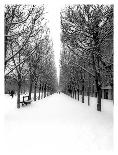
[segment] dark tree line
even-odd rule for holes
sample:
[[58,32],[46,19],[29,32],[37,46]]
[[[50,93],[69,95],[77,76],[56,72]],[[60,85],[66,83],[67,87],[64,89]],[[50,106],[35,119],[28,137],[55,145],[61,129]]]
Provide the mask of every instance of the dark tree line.
[[[63,83],[63,89],[67,90],[66,86],[70,85],[73,89],[77,86],[77,90],[81,88],[82,96],[82,102],[84,102],[84,95],[85,89],[88,90],[88,97],[90,93],[89,91],[94,83],[97,94],[98,101],[97,108],[98,111],[101,111],[101,102],[102,86],[110,85],[113,91],[113,5],[74,5],[72,6],[68,6],[64,8],[61,12],[61,31],[62,29],[61,38],[62,46],[61,67],[60,84]],[[66,68],[68,68],[68,72],[65,73]],[[90,82],[92,78],[92,82]],[[88,100],[89,102],[89,97]]]
[[21,91],[25,86],[25,81],[28,83],[29,99],[31,99],[31,94],[33,89],[34,91],[34,101],[36,101],[36,92],[39,91],[39,94],[38,99],[43,98],[39,95],[41,91],[45,98],[48,94],[45,92],[50,92],[51,94],[55,92],[57,88],[57,82],[56,71],[54,61],[54,56],[52,42],[50,39],[50,31],[48,27],[47,26],[47,21],[45,17],[45,9],[44,5],[39,6],[31,5],[6,5],[4,15],[5,36],[4,42],[5,40],[5,78],[7,83],[7,79],[15,79],[15,80],[17,84],[17,108],[20,108],[20,97]]

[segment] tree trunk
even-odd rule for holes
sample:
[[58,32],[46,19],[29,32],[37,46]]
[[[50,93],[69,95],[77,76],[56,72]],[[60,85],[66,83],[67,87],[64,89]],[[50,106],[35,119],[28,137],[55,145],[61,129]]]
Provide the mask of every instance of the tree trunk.
[[97,88],[98,98],[97,96],[98,100],[97,109],[99,111],[101,111],[101,99],[102,91],[101,86],[98,85]]
[[94,46],[96,47],[95,50],[97,54],[98,55],[94,55],[92,52],[93,66],[93,68],[95,72],[95,77],[97,92],[97,102],[98,100],[97,106],[97,110],[100,111],[101,111],[101,99],[102,95],[101,82],[100,83],[101,79],[100,70],[101,72],[100,67],[100,54],[99,56],[100,50],[100,46],[98,46],[99,44],[99,30],[98,32],[99,28],[99,24],[97,22],[94,28],[96,28],[96,31],[93,30],[94,33],[93,34]]
[[35,81],[34,90],[34,101],[36,101],[36,95],[37,83]]
[[96,79],[95,79],[97,91],[97,110],[100,111],[101,111],[101,101],[102,93],[101,84],[99,80],[100,78],[100,74],[98,73],[96,73]]
[[30,74],[30,82],[29,95],[29,100],[31,100],[32,87],[32,76]]
[[82,103],[84,103],[84,91],[82,91]]
[[46,97],[45,88],[44,90],[44,99]]
[[41,100],[43,97],[43,85],[41,89],[42,94],[41,95]]
[[73,99],[74,97],[74,88],[73,90]]
[[75,100],[76,98],[76,89],[75,91]]
[[46,85],[45,92],[45,98],[47,95],[47,87]]
[[44,99],[46,96],[46,85],[44,85]]
[[17,96],[17,108],[20,108],[20,96],[21,84],[21,76],[22,75],[18,74],[18,83]]
[[39,89],[39,93],[38,100],[40,100],[40,86]]
[[78,90],[78,102],[79,100],[79,88]]
[[89,91],[90,87],[88,87],[88,107],[90,104],[90,89]]
[[82,81],[82,103],[84,103],[84,78]]
[[[20,98],[21,84],[21,69],[19,64],[19,69],[18,71],[17,69],[18,75],[18,85],[17,98],[17,108],[20,108]],[[19,53],[19,62],[20,64],[20,51]]]
[[88,107],[90,104],[90,80],[91,76],[89,74],[88,85]]
[[111,93],[111,98],[113,101],[113,105],[114,103],[114,97],[113,99],[114,93],[114,88],[112,83],[111,88],[112,86]]
[[32,87],[32,83],[30,83],[29,94],[29,101],[31,99]]

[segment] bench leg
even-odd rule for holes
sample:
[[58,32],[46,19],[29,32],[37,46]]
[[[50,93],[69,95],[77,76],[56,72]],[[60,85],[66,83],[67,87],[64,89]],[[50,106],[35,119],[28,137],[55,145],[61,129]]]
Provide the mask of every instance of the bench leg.
[[26,106],[32,102],[24,102],[23,101],[22,106],[25,106],[26,104]]

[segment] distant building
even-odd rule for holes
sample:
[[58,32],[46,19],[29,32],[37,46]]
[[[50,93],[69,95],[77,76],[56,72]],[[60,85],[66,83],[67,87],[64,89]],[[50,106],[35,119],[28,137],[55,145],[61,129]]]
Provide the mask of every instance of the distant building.
[[[102,87],[102,97],[101,95],[102,99],[106,99],[113,100],[113,90],[111,86],[106,86]],[[95,97],[97,97],[97,92],[95,88],[93,86],[92,90],[91,95]]]
[[105,99],[113,100],[113,91],[111,86],[105,86],[107,87],[102,87],[102,98]]

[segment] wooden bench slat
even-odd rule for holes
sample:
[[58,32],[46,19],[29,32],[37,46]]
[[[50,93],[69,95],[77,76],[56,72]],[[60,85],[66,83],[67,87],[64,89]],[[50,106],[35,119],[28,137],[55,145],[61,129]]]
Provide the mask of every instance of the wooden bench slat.
[[23,101],[26,102],[32,102],[32,100],[25,100],[27,101]]

